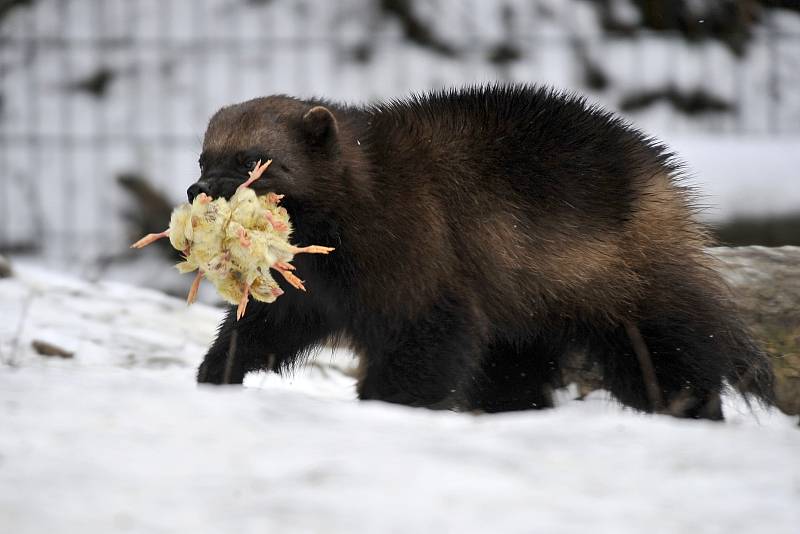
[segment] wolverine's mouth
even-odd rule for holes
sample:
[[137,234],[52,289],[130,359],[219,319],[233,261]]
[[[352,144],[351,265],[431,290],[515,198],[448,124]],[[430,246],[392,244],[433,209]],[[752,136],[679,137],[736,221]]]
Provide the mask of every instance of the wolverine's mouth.
[[204,194],[212,198],[222,197],[229,199],[235,193],[237,188],[244,180],[235,178],[215,176],[215,177],[206,176],[200,179],[189,187],[187,191],[188,201],[192,202],[197,195]]
[[[187,189],[187,194],[191,203],[196,195],[203,193],[212,198],[217,198],[221,197],[229,200],[235,193],[237,189],[247,181],[247,176],[241,177],[228,174],[222,175],[223,174],[203,177]],[[263,183],[263,178],[250,185],[251,187],[258,195],[265,194],[268,190],[268,185]]]
[[[210,170],[206,166],[197,182],[188,188],[187,193],[190,202],[201,192],[213,198],[222,197],[229,201],[238,188],[249,181],[252,171],[246,172],[238,168],[233,169],[222,166]],[[263,163],[267,165],[262,172],[259,178],[247,185],[258,195],[262,196],[272,191],[286,188],[288,177],[286,172],[287,168],[282,165],[267,164],[268,159]]]

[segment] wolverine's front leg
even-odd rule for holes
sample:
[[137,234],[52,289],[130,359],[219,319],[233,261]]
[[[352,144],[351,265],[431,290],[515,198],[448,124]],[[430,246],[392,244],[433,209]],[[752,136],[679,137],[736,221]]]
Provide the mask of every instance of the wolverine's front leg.
[[224,384],[241,384],[247,372],[264,369],[277,371],[290,365],[309,347],[322,341],[329,333],[328,328],[318,315],[308,311],[292,313],[291,309],[278,303],[266,304],[250,302],[247,313],[240,320],[236,319],[236,306],[230,307],[219,329],[218,334],[198,370],[197,379],[199,383]]

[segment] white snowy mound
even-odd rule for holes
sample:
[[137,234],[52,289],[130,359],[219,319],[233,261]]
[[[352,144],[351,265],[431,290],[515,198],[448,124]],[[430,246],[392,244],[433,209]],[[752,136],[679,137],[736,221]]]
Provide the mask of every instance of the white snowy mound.
[[[637,533],[710,532],[795,533],[800,523],[800,434],[793,419],[771,412],[750,412],[728,398],[726,423],[718,424],[642,415],[623,410],[601,394],[576,403],[565,393],[557,410],[495,416],[476,416],[355,402],[354,381],[343,371],[350,359],[323,351],[316,364],[291,381],[255,374],[244,387],[197,387],[194,373],[222,313],[200,305],[191,307],[158,293],[115,284],[87,284],[29,268],[17,268],[17,277],[0,280],[0,472],[0,531],[10,533],[79,532],[83,534],[117,532],[257,533],[288,532],[458,532]],[[71,358],[41,356],[30,346],[33,340],[48,342],[74,354]]]

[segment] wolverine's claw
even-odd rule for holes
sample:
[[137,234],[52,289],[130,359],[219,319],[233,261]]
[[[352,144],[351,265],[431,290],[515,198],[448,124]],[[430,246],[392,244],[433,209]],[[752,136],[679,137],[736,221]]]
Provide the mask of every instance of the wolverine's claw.
[[169,229],[159,233],[151,233],[132,244],[130,248],[142,248],[164,237],[168,237],[169,233]]

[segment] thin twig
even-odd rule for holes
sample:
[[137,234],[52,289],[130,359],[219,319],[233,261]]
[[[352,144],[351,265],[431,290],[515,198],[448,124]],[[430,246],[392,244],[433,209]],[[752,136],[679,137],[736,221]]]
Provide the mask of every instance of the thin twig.
[[17,361],[21,344],[22,336],[30,307],[34,298],[33,292],[30,292],[25,299],[19,321],[14,338],[13,339],[11,350],[8,358],[5,363],[9,366],[13,367],[17,365]]
[[654,412],[658,412],[662,410],[664,405],[651,356],[637,326],[629,321],[625,321],[624,326],[640,364],[647,393],[651,405]]

